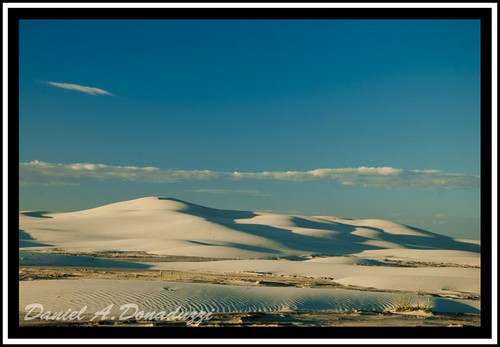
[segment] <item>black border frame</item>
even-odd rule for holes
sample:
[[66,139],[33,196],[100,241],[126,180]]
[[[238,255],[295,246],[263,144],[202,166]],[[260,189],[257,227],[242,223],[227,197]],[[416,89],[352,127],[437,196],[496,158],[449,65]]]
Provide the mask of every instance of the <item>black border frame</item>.
[[[492,337],[492,295],[491,291],[492,257],[492,150],[492,112],[492,75],[491,66],[492,8],[352,8],[217,8],[43,8],[8,8],[8,108],[9,156],[8,162],[9,206],[9,267],[9,312],[8,338],[46,338],[166,338],[271,338],[304,339],[327,338],[331,339],[344,338],[371,339],[376,338],[397,339],[421,338],[464,339]],[[481,327],[446,328],[434,327],[401,328],[397,327],[357,327],[255,328],[222,327],[218,328],[135,328],[111,327],[90,329],[83,327],[54,328],[50,327],[19,327],[18,299],[19,295],[18,256],[19,252],[18,243],[12,231],[18,226],[19,174],[19,38],[19,21],[24,19],[143,19],[147,20],[168,19],[341,19],[476,19],[481,21],[481,262]]]

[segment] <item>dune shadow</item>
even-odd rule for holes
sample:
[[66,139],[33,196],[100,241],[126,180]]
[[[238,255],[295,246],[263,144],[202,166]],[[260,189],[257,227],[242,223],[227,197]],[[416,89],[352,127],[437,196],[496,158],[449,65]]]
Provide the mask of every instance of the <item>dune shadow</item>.
[[220,246],[220,245],[212,243],[203,242],[199,241],[191,240],[187,242],[195,244],[197,245],[210,246]]
[[397,237],[389,237],[386,233],[382,238],[386,241],[398,243],[403,245],[407,248],[411,249],[430,250],[447,250],[466,251],[476,253],[480,253],[480,245],[478,245],[460,242],[457,241],[452,238],[444,236],[433,237],[430,241],[428,237],[423,237],[408,235],[397,235]]
[[243,219],[252,218],[256,216],[256,214],[250,211],[227,210],[211,208],[198,205],[173,198],[161,198],[160,196],[159,200],[166,200],[178,202],[185,204],[188,209],[180,211],[188,214],[204,218],[208,216],[208,217],[229,219]]
[[435,298],[433,306],[432,311],[440,313],[480,313],[480,310],[474,307],[468,305],[459,301],[445,298]]
[[297,217],[293,217],[292,220],[294,224],[298,227],[314,229],[322,230],[326,230],[338,232],[343,233],[352,233],[355,229],[353,226],[341,223],[335,222],[321,222],[309,220],[303,218]]
[[52,245],[36,242],[30,234],[25,231],[21,229],[19,229],[19,248],[36,247],[48,246],[52,246]]
[[411,230],[424,234],[426,236],[404,235],[397,235],[385,233],[381,234],[381,239],[384,241],[392,242],[400,244],[409,249],[433,250],[447,250],[466,251],[476,253],[480,253],[480,245],[462,242],[458,241],[451,237],[435,233],[411,226],[403,225]]
[[30,266],[57,266],[80,267],[95,267],[116,268],[147,269],[153,267],[147,264],[98,258],[86,256],[42,253],[37,252],[21,251],[19,255],[19,265]]
[[248,251],[264,253],[273,254],[279,254],[283,253],[281,251],[269,248],[257,246],[238,243],[226,242],[222,244],[202,242],[200,241],[190,240],[189,242],[194,244],[207,246],[230,247]]
[[33,211],[29,212],[21,212],[19,213],[25,216],[36,218],[53,218],[52,216],[48,216],[44,215],[50,213],[51,212],[41,211]]
[[34,240],[30,234],[29,234],[25,231],[21,229],[19,229],[19,240]]

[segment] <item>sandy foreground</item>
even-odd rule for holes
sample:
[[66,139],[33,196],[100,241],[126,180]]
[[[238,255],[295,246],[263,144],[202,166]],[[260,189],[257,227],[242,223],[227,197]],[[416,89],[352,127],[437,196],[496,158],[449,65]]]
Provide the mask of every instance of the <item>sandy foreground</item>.
[[20,325],[58,325],[113,326],[117,325],[174,326],[182,325],[217,326],[237,325],[246,326],[459,326],[480,324],[480,244],[476,241],[458,240],[392,222],[377,220],[356,220],[326,216],[316,217],[281,215],[267,213],[213,209],[170,199],[152,197],[128,201],[83,211],[68,213],[20,212],[20,294],[19,301]]

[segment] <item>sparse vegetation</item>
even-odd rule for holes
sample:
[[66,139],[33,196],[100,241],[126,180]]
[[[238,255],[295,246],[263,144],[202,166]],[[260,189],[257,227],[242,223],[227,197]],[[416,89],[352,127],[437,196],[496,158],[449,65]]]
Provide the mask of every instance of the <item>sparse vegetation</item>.
[[397,300],[395,307],[390,311],[401,313],[405,312],[409,312],[422,311],[426,313],[433,313],[430,309],[432,305],[430,297],[427,297],[425,300],[417,291],[416,295],[401,294],[398,301]]

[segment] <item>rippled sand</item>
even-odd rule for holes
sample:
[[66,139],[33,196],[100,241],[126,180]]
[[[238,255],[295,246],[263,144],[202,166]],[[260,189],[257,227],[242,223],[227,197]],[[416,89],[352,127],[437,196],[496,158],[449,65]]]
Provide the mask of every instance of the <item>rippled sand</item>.
[[[183,283],[158,281],[90,280],[56,280],[26,281],[20,282],[20,311],[23,312],[26,305],[33,303],[43,304],[44,310],[57,311],[78,310],[87,305],[86,314],[92,314],[113,303],[112,312],[116,315],[121,315],[120,306],[128,303],[137,304],[141,310],[152,311],[174,311],[180,307],[186,311],[200,311],[220,313],[266,312],[288,311],[353,311],[358,310],[383,312],[395,308],[401,300],[401,294],[392,293],[307,288],[259,287],[223,285],[200,283]],[[430,297],[421,300],[430,300],[431,307],[440,308],[441,312],[450,312],[477,313],[479,302],[467,300],[460,301]]]

